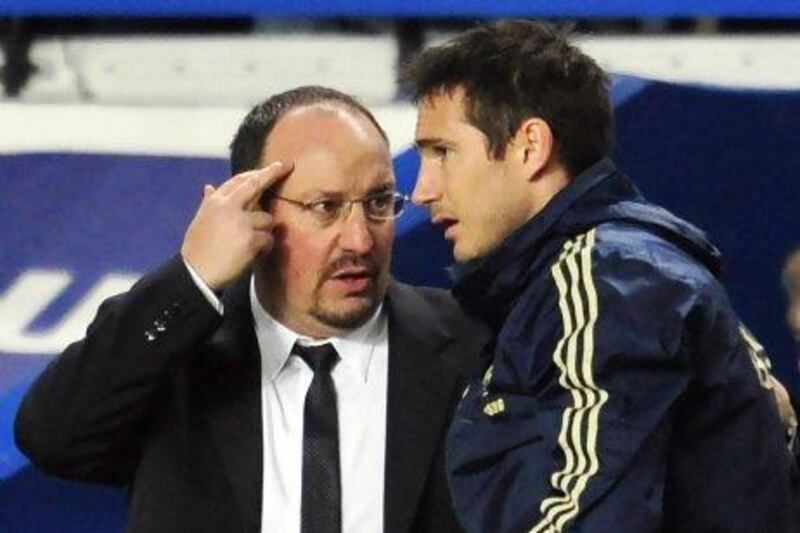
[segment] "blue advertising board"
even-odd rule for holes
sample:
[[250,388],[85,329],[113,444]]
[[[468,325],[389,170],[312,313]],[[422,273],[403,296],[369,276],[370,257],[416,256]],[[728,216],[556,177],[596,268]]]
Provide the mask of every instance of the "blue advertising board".
[[194,0],[190,2],[142,0],[3,0],[0,4],[0,14],[10,15],[87,16],[251,16],[274,17],[474,17],[486,18],[515,16],[520,17],[623,17],[646,18],[715,16],[720,17],[796,17],[800,12],[800,4],[791,0],[652,0],[645,2],[629,0],[512,0],[489,2],[482,0],[375,0],[370,1],[338,0],[231,0],[223,2],[219,0]]

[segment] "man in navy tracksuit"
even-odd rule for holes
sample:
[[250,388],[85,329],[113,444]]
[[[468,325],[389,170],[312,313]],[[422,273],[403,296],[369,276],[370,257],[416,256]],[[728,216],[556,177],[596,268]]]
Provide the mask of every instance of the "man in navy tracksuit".
[[613,147],[613,122],[605,74],[595,63],[548,26],[517,20],[480,26],[444,45],[424,51],[412,68],[419,111],[416,139],[422,162],[413,200],[430,208],[433,222],[442,226],[459,262],[454,291],[463,303],[494,326],[494,342],[486,348],[486,372],[466,390],[451,428],[448,446],[448,474],[457,514],[469,532],[730,532],[775,533],[800,531],[797,508],[798,474],[786,445],[772,394],[768,364],[754,336],[740,323],[718,278],[720,255],[700,230],[647,201],[607,157]]

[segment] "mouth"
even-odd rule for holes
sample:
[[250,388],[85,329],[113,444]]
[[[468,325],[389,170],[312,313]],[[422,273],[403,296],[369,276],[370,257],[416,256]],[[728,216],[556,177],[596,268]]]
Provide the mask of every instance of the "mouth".
[[457,219],[445,216],[436,215],[432,220],[433,224],[439,227],[443,230],[445,239],[450,240],[455,240],[454,232],[454,228],[458,223]]
[[329,281],[349,294],[354,293],[363,293],[369,288],[376,278],[376,272],[370,268],[347,268],[336,271],[329,277]]

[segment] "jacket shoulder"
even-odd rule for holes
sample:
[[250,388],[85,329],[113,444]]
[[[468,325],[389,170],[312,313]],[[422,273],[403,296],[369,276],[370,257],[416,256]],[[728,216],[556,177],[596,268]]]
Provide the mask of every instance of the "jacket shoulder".
[[638,266],[651,276],[661,278],[666,282],[671,282],[681,285],[689,285],[696,289],[718,284],[714,275],[701,260],[685,247],[666,236],[648,228],[628,223],[606,222],[594,228],[595,240],[593,251],[594,260],[601,269],[605,266],[615,269],[622,265]]
[[481,321],[476,317],[468,314],[465,308],[463,308],[450,291],[440,288],[424,286],[414,286],[393,280],[388,291],[388,297],[391,304],[391,308],[401,313],[411,313],[417,318],[425,320],[429,325],[444,327],[448,329],[471,326],[482,327]]
[[389,304],[390,326],[394,324],[396,332],[402,332],[406,336],[421,340],[426,344],[437,346],[434,351],[441,355],[458,353],[457,358],[477,358],[490,336],[490,328],[477,317],[469,314],[449,291],[431,287],[412,286],[393,281],[389,288],[387,299]]

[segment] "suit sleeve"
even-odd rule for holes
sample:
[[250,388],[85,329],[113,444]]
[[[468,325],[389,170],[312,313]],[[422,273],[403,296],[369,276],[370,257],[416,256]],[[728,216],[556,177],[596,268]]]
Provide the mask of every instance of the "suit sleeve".
[[222,317],[207,301],[192,279],[180,257],[175,257],[160,268],[144,277],[127,293],[110,298],[102,304],[84,339],[73,344],[51,362],[26,393],[15,420],[15,436],[18,446],[36,466],[51,474],[87,481],[121,484],[128,482],[141,452],[141,444],[168,389],[169,379],[219,326]]
[[594,250],[592,232],[568,244],[545,276],[535,282],[517,303],[498,339],[494,362],[480,383],[473,384],[460,405],[450,436],[449,476],[457,511],[467,531],[529,532],[590,531],[643,532],[658,531],[671,426],[671,408],[688,385],[691,375],[690,362],[683,352],[684,320],[693,306],[693,290],[680,282],[668,280],[646,261],[620,256],[599,255]]

